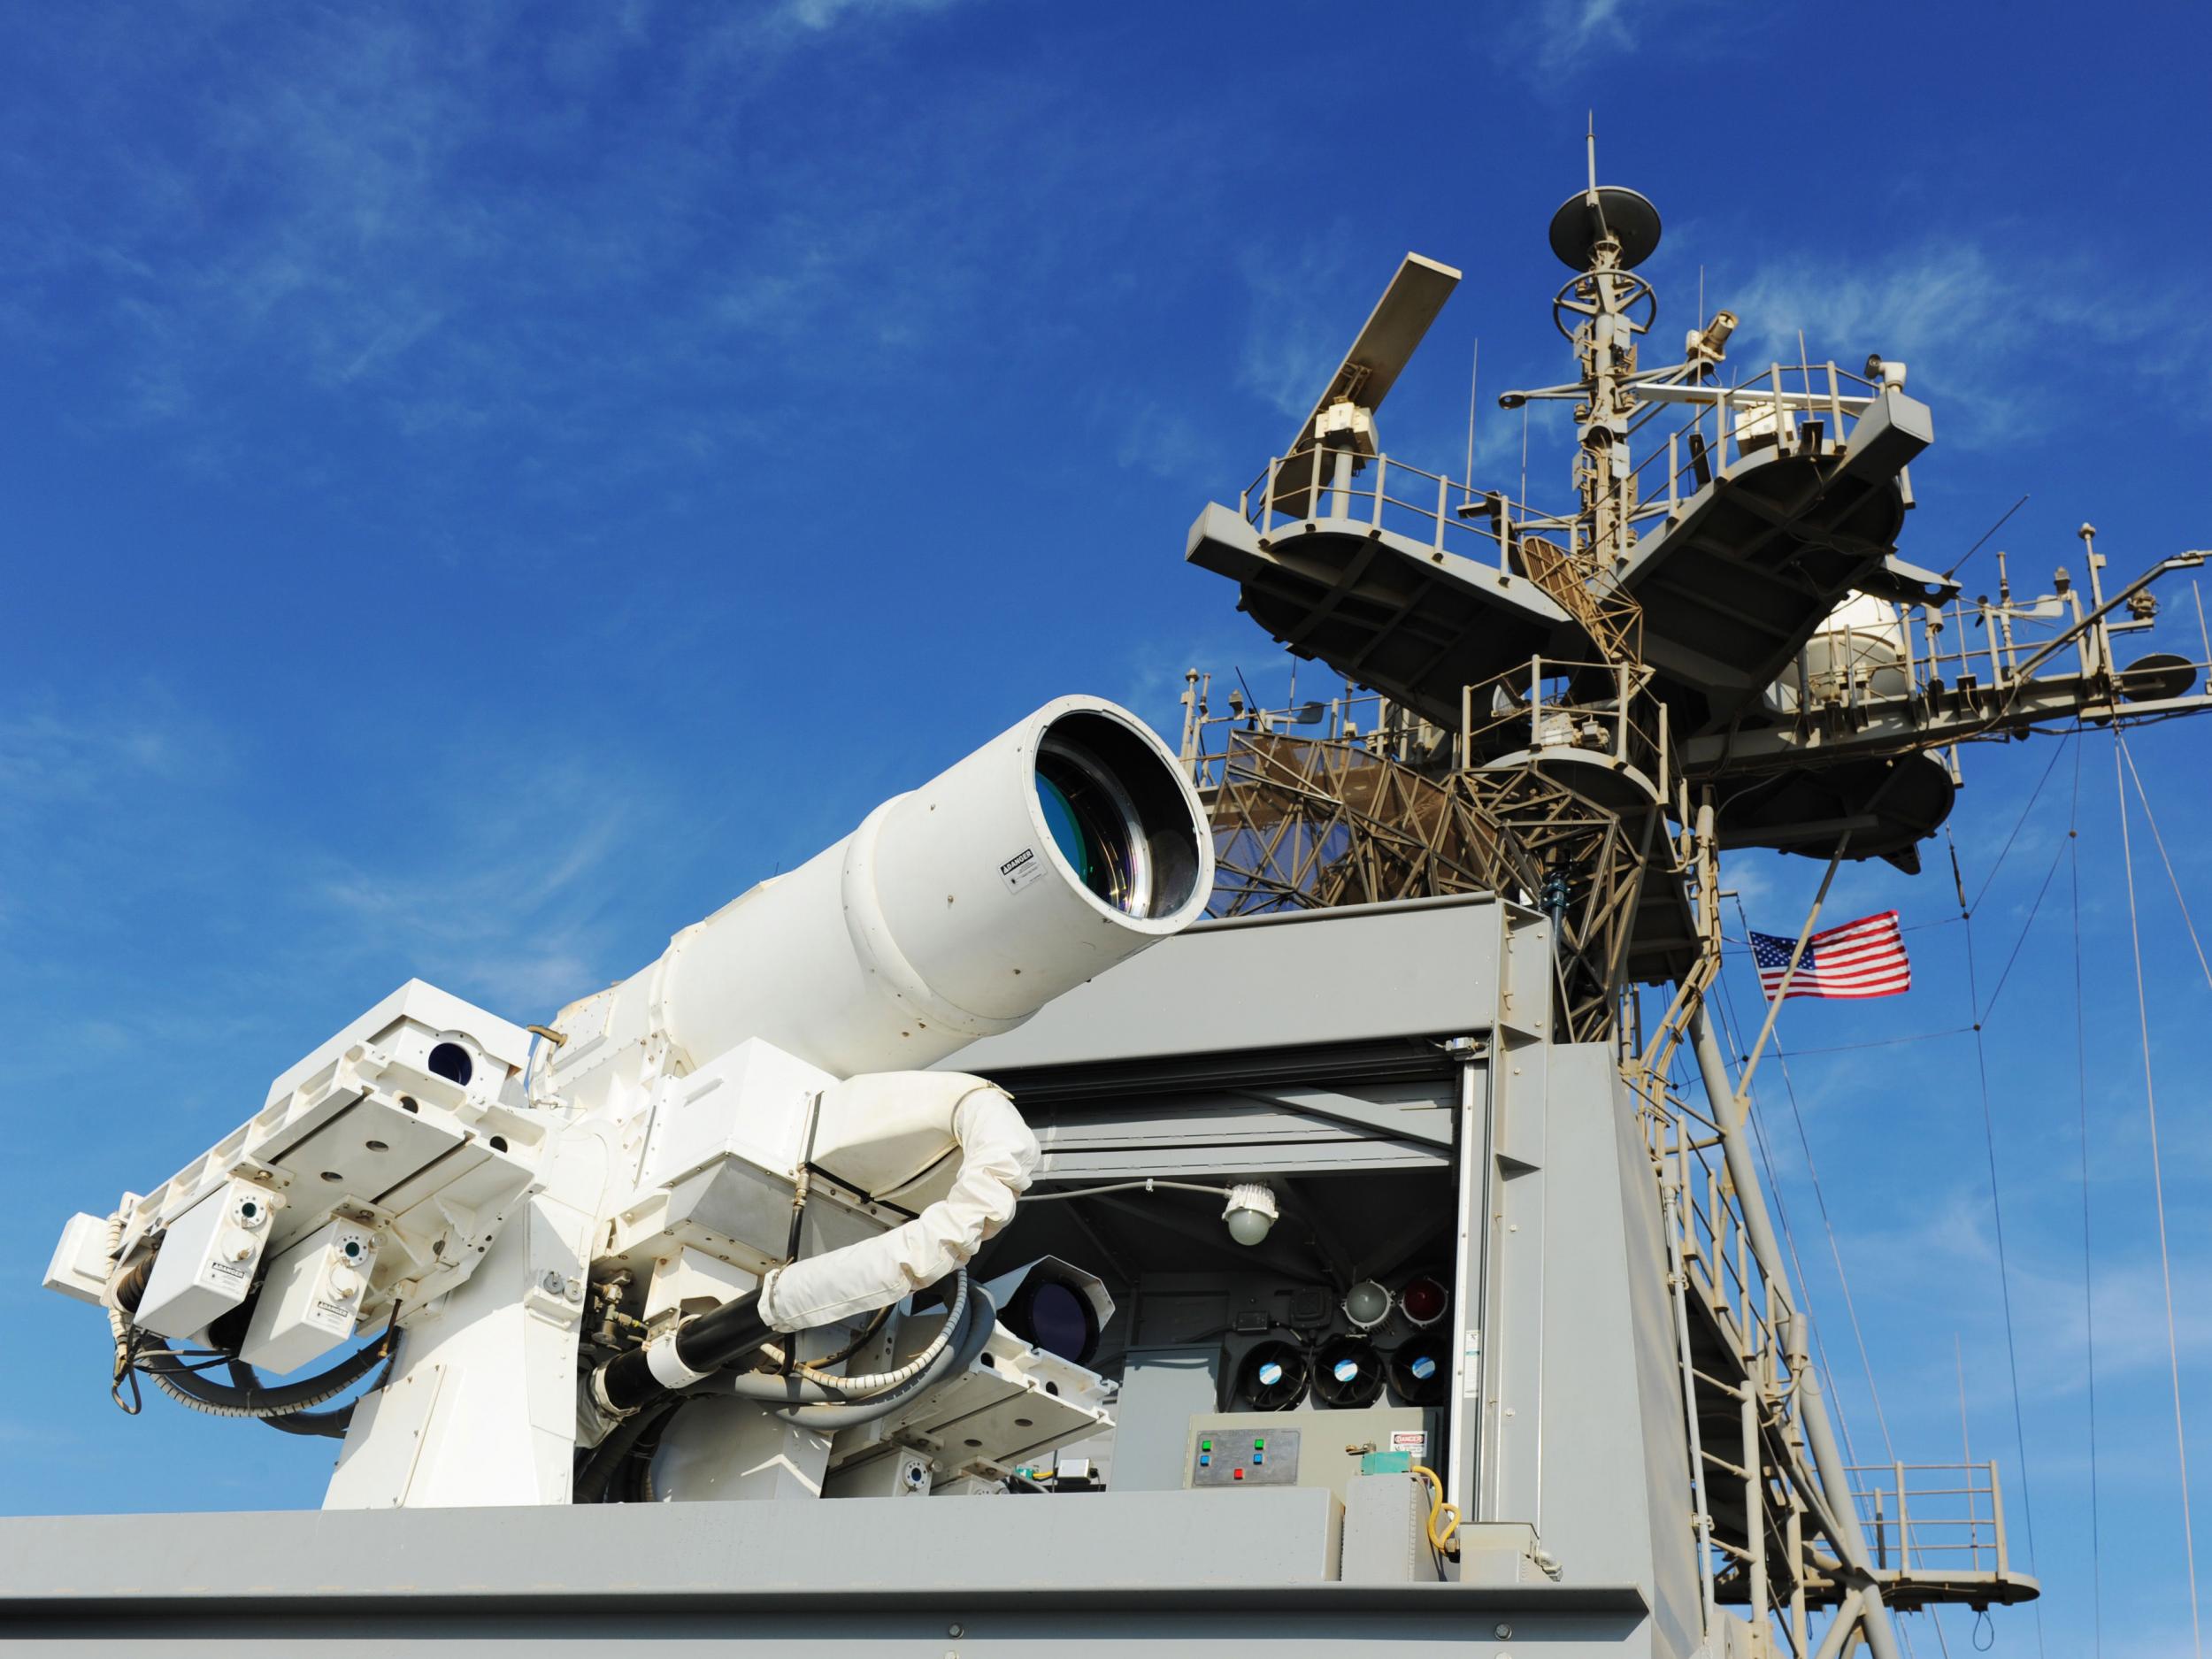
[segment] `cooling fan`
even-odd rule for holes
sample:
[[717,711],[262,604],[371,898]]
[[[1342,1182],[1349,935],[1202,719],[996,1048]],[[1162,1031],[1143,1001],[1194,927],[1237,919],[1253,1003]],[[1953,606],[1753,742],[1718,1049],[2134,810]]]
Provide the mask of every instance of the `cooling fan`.
[[1310,1371],[1305,1356],[1296,1345],[1278,1340],[1257,1343],[1246,1353],[1236,1371],[1234,1394],[1252,1409],[1262,1411],[1288,1410],[1299,1404],[1306,1393]]
[[1314,1392],[1324,1403],[1333,1408],[1357,1408],[1371,1405],[1382,1394],[1386,1371],[1380,1356],[1364,1335],[1345,1333],[1325,1341],[1316,1352],[1313,1371]]

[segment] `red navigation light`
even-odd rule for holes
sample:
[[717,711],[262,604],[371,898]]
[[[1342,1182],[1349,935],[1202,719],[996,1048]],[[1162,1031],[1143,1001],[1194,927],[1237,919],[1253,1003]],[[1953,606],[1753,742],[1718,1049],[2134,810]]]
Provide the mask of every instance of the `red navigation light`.
[[1435,1278],[1422,1275],[1408,1282],[1399,1294],[1400,1307],[1408,1321],[1419,1327],[1432,1325],[1444,1314],[1448,1303],[1448,1293]]

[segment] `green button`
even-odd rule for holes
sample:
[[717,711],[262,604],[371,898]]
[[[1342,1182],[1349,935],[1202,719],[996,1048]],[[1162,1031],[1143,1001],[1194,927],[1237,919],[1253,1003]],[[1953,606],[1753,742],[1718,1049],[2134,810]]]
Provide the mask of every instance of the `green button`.
[[1209,1452],[1212,1449],[1210,1440],[1202,1440],[1200,1443],[1200,1450]]
[[1254,1447],[1256,1450],[1263,1450],[1265,1442],[1263,1438],[1256,1438],[1254,1441]]

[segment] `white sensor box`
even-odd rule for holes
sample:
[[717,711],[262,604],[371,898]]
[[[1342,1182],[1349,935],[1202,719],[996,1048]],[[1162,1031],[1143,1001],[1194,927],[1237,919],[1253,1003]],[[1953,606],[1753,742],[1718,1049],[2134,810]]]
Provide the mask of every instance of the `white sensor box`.
[[80,1301],[98,1306],[111,1270],[108,1219],[81,1212],[70,1218],[43,1279],[44,1287],[60,1292]]
[[271,1221],[282,1199],[250,1181],[234,1179],[207,1194],[170,1224],[134,1319],[140,1327],[173,1340],[189,1337],[242,1302],[250,1288],[271,1233]]
[[280,1373],[290,1371],[324,1355],[354,1335],[375,1260],[378,1236],[369,1226],[339,1217],[290,1246],[270,1264],[239,1356],[256,1368]]

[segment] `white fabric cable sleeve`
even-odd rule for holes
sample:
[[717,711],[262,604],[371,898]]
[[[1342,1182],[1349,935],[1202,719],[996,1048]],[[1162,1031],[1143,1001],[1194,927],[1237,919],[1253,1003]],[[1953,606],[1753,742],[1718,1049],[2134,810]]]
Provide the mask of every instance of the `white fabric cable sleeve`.
[[1041,1155],[1035,1137],[1002,1089],[964,1077],[965,1092],[946,1097],[942,1127],[962,1153],[959,1172],[947,1195],[894,1231],[772,1271],[761,1288],[760,1313],[772,1328],[786,1333],[810,1329],[888,1305],[938,1281],[966,1262],[1013,1217],[1018,1195],[1028,1187]]

